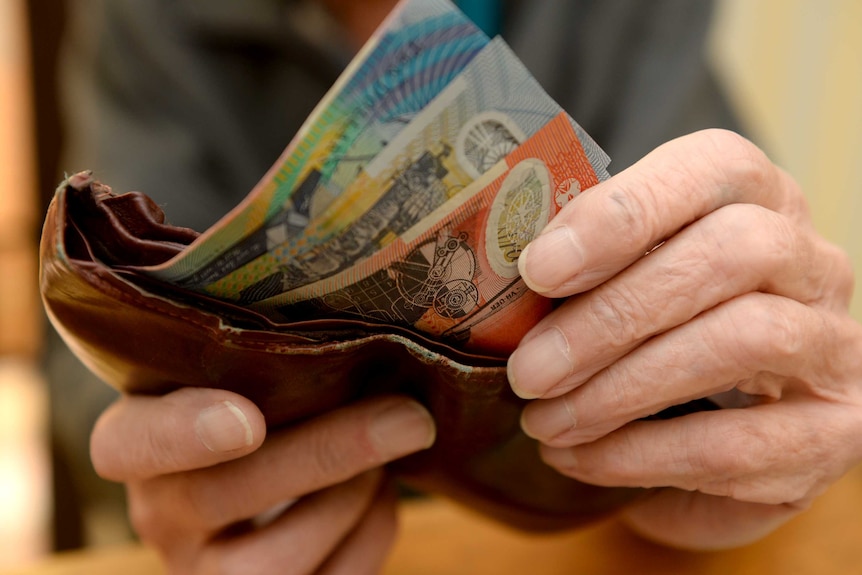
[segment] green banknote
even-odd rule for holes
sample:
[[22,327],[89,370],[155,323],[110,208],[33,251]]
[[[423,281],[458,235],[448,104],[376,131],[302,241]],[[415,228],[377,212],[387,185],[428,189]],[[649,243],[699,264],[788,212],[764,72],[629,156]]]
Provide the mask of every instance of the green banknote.
[[266,251],[272,240],[272,221],[282,221],[281,232],[301,228],[313,209],[323,210],[333,198],[333,189],[324,185],[334,174],[343,150],[350,150],[366,130],[372,130],[379,138],[404,126],[405,120],[421,110],[450,82],[490,40],[447,0],[404,0],[388,17],[315,110],[280,157],[245,200],[179,255],[164,264],[143,270],[157,278],[186,287],[206,285]]

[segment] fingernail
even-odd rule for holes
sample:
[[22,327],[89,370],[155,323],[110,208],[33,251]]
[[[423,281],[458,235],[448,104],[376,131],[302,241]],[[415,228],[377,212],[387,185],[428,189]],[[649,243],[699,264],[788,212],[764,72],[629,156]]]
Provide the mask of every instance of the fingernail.
[[201,442],[212,452],[231,452],[252,445],[254,439],[251,427],[245,415],[236,405],[229,401],[224,401],[201,411],[195,423],[195,431]]
[[370,429],[372,437],[381,453],[386,459],[393,459],[420,450],[428,448],[434,443],[436,431],[433,419],[427,410],[419,404],[413,401],[397,403],[385,409],[372,420]]
[[578,462],[572,448],[554,448],[543,446],[541,448],[541,457],[544,462],[553,467],[559,470],[569,470],[576,469]]
[[558,287],[581,271],[584,264],[584,257],[580,243],[577,239],[573,230],[567,226],[561,226],[542,234],[528,244],[519,258],[518,263],[519,272],[530,289],[539,293],[548,292]]
[[547,400],[530,403],[524,410],[521,417],[521,426],[524,432],[529,436],[540,441],[547,443],[564,433],[575,429],[577,421],[569,401],[563,397],[553,400]]
[[510,357],[507,366],[507,373],[511,387],[518,396],[525,399],[533,399],[541,397],[571,373],[573,368],[570,356],[570,350],[567,339],[559,328],[553,327],[520,345]]

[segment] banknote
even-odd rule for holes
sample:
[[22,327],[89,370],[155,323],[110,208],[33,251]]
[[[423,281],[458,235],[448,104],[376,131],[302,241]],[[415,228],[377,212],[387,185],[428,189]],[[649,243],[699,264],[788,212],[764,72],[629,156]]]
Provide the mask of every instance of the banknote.
[[496,38],[477,55],[457,78],[453,81],[353,179],[340,197],[295,240],[289,240],[204,288],[211,295],[245,304],[264,299],[337,273],[384,246],[463,189],[562,111],[500,38]]
[[570,199],[599,181],[567,115],[562,112],[464,190],[378,252],[334,276],[250,305],[279,323],[323,317],[350,317],[390,325],[398,325],[422,332],[464,348],[496,353],[509,353],[528,330],[550,310],[551,302],[526,288],[517,270],[517,259],[524,247]]
[[[271,242],[280,243],[283,238],[272,234],[288,235],[303,224],[315,210],[324,210],[337,191],[325,186],[347,152],[366,130],[372,130],[378,138],[406,125],[405,119],[422,110],[467,64],[490,40],[447,0],[403,0],[382,24],[317,107],[281,156],[243,202],[202,235],[188,248],[167,262],[144,270],[159,279],[187,287],[207,284],[265,252]],[[282,226],[263,226],[274,221],[280,222]],[[363,142],[374,142],[376,138],[368,137]]]

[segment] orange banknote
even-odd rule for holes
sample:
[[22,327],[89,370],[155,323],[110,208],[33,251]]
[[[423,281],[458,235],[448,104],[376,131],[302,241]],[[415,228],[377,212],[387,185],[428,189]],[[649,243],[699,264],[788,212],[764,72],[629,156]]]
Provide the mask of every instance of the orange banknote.
[[517,259],[526,246],[575,194],[599,182],[577,136],[571,119],[562,112],[476,181],[377,253],[336,275],[251,305],[276,320],[287,321],[326,317],[351,317],[371,322],[404,326],[472,351],[497,354],[510,352],[533,325],[551,309],[552,302],[527,289],[518,272]]

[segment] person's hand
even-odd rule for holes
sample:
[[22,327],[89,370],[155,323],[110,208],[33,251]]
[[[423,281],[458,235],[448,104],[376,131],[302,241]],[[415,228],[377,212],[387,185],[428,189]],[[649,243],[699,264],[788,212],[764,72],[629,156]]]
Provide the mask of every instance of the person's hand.
[[131,520],[141,539],[161,552],[169,572],[186,575],[207,574],[321,573],[370,574],[379,570],[395,535],[395,495],[379,466],[394,459],[430,446],[434,439],[434,423],[426,410],[408,398],[390,396],[359,402],[268,436],[262,414],[250,400],[226,391],[206,389],[183,389],[162,397],[125,396],[107,410],[98,421],[91,438],[91,456],[97,472],[105,478],[127,484]]
[[[576,197],[524,251],[518,265],[530,288],[549,297],[570,297],[525,337],[508,362],[510,381],[517,395],[532,400],[523,411],[522,428],[540,441],[543,459],[562,473],[589,483],[608,486],[665,487],[631,507],[623,516],[639,532],[667,544],[699,548],[734,546],[758,539],[804,507],[862,458],[862,328],[847,314],[853,279],[847,255],[815,234],[803,195],[794,181],[751,143],[730,132],[710,130],[683,137],[660,147],[631,168]],[[726,408],[665,420],[641,419],[668,407],[711,395]]]

